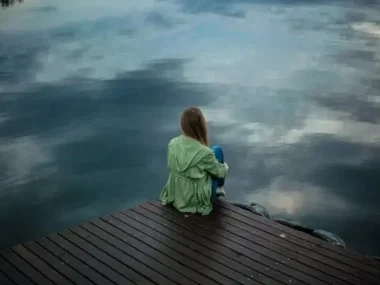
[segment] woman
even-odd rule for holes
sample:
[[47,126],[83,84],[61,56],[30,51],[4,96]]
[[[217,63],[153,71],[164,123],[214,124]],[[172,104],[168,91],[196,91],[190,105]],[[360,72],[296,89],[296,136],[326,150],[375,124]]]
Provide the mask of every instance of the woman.
[[199,213],[203,215],[209,214],[212,209],[212,200],[216,198],[218,194],[224,194],[224,179],[228,171],[228,166],[224,161],[222,149],[217,146],[209,149],[208,144],[207,126],[205,119],[199,108],[191,107],[185,110],[181,117],[181,123],[182,135],[172,139],[169,143],[168,148],[168,158],[169,178],[161,194],[161,200],[163,205],[172,204],[180,211],[187,213]]

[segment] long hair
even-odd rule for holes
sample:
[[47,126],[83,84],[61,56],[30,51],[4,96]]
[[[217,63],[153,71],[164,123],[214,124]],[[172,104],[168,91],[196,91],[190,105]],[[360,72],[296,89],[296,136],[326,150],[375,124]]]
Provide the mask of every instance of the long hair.
[[181,128],[184,135],[194,139],[198,141],[202,144],[206,146],[209,144],[208,139],[207,125],[204,116],[199,108],[195,107],[190,107],[185,109],[181,117]]

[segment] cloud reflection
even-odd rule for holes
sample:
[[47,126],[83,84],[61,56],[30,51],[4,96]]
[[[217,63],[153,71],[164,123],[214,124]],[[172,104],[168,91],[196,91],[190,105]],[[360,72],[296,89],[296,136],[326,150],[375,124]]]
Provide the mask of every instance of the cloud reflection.
[[[121,0],[84,2],[52,0],[29,2],[12,9],[19,17],[2,16],[0,55],[0,152],[1,224],[12,231],[1,237],[0,244],[18,240],[97,216],[134,203],[156,198],[166,178],[166,144],[170,137],[178,134],[178,117],[184,106],[197,105],[202,107],[209,122],[212,142],[223,146],[231,170],[226,187],[229,199],[256,201],[269,208],[272,214],[289,216],[328,229],[329,222],[346,233],[343,238],[358,241],[360,237],[351,234],[344,224],[345,217],[354,211],[363,229],[372,225],[378,201],[375,197],[378,171],[380,133],[379,124],[379,44],[377,35],[378,17],[373,1],[357,1],[343,5],[341,1],[161,1],[147,0],[126,2]],[[22,221],[28,221],[31,226],[13,228]]]
[[[123,207],[148,199],[154,199],[165,179],[166,173],[166,147],[170,137],[177,134],[178,128],[164,129],[167,124],[177,122],[180,111],[190,104],[203,105],[213,99],[205,93],[202,85],[188,82],[181,76],[186,60],[169,59],[152,63],[139,70],[123,73],[112,79],[104,81],[69,79],[60,83],[38,84],[22,92],[5,92],[0,99],[0,113],[3,119],[0,125],[0,134],[2,138],[0,146],[0,182],[1,194],[0,221],[3,227],[10,228],[15,224],[39,222],[32,227],[19,228],[0,237],[0,244],[7,245],[31,237],[37,232],[51,231],[81,221],[91,213],[95,216],[108,212],[117,207]],[[148,183],[140,183],[148,176],[152,178]],[[34,215],[25,215],[32,211]],[[14,209],[23,209],[15,212]]]
[[353,206],[346,200],[342,197],[334,194],[312,184],[303,183],[294,181],[290,181],[285,177],[278,177],[271,182],[271,184],[267,187],[259,190],[247,196],[246,199],[249,202],[254,202],[266,206],[271,215],[279,217],[287,216],[293,219],[299,219],[305,216],[315,216],[322,215],[328,218],[335,215],[343,216],[347,213],[353,210]]

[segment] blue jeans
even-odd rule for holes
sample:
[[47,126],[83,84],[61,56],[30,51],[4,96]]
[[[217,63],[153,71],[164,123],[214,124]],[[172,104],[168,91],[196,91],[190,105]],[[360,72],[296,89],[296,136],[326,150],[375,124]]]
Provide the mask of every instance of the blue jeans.
[[[211,189],[212,199],[215,199],[216,197],[216,191],[218,187],[220,187],[224,186],[225,180],[226,179],[222,178],[212,177],[212,185]],[[215,145],[210,148],[213,150],[213,151],[217,160],[221,163],[224,163],[224,156],[223,151],[219,146]]]

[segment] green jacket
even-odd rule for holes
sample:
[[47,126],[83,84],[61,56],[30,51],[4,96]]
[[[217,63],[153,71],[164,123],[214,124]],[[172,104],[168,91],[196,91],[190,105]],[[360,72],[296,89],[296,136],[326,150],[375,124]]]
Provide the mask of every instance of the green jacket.
[[179,211],[187,213],[200,213],[205,216],[210,213],[212,209],[211,198],[211,184],[212,180],[211,175],[220,178],[224,178],[227,173],[227,168],[222,164],[218,162],[212,150],[193,139],[181,135],[171,140],[168,146],[168,161],[169,177],[160,197],[163,205],[169,204],[173,204]]

